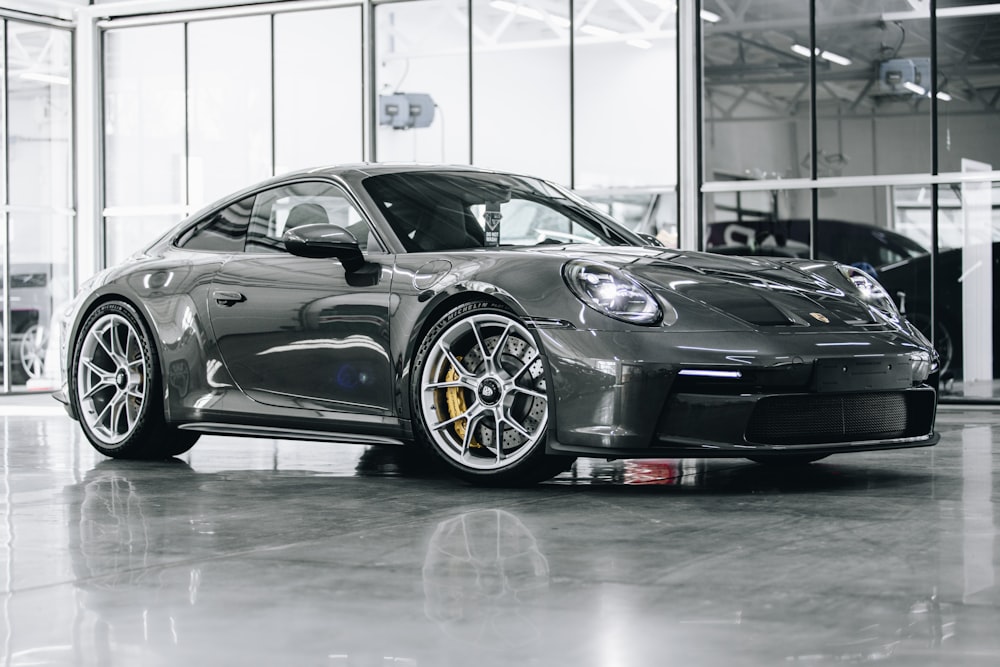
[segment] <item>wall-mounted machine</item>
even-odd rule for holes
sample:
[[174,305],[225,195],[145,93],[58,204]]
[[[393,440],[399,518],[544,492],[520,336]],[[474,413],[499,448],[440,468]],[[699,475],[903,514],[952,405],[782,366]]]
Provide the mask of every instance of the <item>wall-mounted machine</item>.
[[882,61],[879,65],[879,90],[881,94],[890,95],[926,95],[930,88],[930,58],[911,58],[909,59],[893,59]]
[[421,128],[431,126],[435,113],[435,104],[430,94],[418,93],[406,93],[398,92],[387,95],[379,95],[379,124],[383,126],[389,126],[396,129]]

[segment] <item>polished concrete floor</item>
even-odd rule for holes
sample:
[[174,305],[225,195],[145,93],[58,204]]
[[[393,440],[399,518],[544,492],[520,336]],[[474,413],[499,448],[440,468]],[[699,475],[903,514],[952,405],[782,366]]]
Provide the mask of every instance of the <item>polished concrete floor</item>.
[[47,397],[0,397],[3,466],[0,503],[0,665],[242,665],[426,666],[559,665],[614,667],[660,665],[720,666],[883,662],[901,665],[1000,665],[1000,547],[997,526],[1000,459],[1000,410],[943,409],[938,420],[943,439],[935,448],[839,456],[796,471],[775,471],[744,461],[578,461],[573,471],[535,488],[502,491],[471,488],[423,469],[393,449],[206,437],[182,460],[165,463],[116,462],[97,455]]

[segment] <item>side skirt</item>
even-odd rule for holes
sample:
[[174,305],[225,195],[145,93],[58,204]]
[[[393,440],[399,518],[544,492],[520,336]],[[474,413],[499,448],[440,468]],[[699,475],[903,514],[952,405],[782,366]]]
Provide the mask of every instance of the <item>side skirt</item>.
[[334,442],[349,444],[382,445],[405,445],[404,441],[393,437],[362,434],[273,427],[206,422],[179,424],[178,429],[210,434],[303,440]]

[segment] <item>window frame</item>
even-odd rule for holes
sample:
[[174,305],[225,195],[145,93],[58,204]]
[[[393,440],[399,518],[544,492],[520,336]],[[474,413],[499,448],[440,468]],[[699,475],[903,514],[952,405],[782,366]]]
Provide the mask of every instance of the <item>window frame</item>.
[[333,188],[340,192],[348,203],[359,213],[362,219],[369,227],[369,238],[373,239],[379,250],[375,253],[369,248],[361,248],[362,254],[367,257],[371,254],[394,254],[389,249],[371,215],[349,188],[332,179],[311,176],[300,178],[266,182],[227,197],[221,203],[211,206],[206,212],[199,214],[189,222],[170,234],[169,246],[175,250],[190,252],[211,253],[231,255],[268,256],[278,254],[271,252],[246,252],[246,241],[255,206],[251,206],[247,221],[247,233],[244,237],[243,250],[236,252],[217,251],[188,248],[178,245],[181,238],[195,227],[237,203],[252,197],[255,205],[257,197],[265,192],[310,182],[319,183]]

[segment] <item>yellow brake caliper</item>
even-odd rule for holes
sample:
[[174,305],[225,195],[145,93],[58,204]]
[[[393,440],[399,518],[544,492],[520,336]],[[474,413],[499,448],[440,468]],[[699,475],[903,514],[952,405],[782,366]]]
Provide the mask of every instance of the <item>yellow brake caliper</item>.
[[[449,418],[453,419],[466,412],[467,408],[467,403],[462,388],[458,387],[450,387],[446,389],[446,400]],[[467,426],[467,418],[462,418],[455,422],[454,427],[457,436],[464,440]],[[456,382],[459,378],[459,374],[453,366],[448,372],[445,377],[445,382]],[[481,446],[474,438],[470,440],[470,448],[480,448]],[[456,358],[461,362],[461,357]]]

